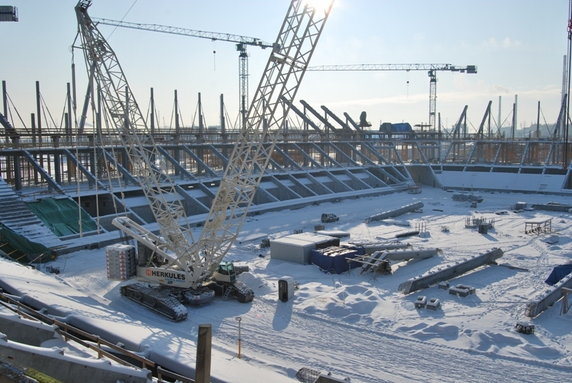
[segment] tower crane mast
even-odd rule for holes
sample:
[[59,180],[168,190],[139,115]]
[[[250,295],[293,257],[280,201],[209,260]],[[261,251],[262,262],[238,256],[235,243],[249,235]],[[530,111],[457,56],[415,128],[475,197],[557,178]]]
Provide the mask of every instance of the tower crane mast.
[[437,71],[449,71],[473,74],[477,73],[477,68],[475,65],[457,66],[450,64],[356,64],[354,65],[328,65],[309,67],[307,71],[421,71],[427,71],[430,81],[429,108],[429,126],[435,129],[436,109],[436,103],[437,95],[436,91],[437,77]]
[[278,49],[275,43],[271,44],[263,41],[258,38],[234,34],[226,33],[204,31],[172,26],[156,24],[130,22],[93,17],[91,20],[98,24],[140,30],[157,32],[207,39],[213,41],[221,41],[235,43],[237,51],[239,52],[239,110],[241,114],[241,126],[244,127],[249,99],[248,90],[248,77],[249,79],[247,46],[255,46],[263,49],[268,48]]
[[207,288],[219,294],[232,295],[245,302],[252,300],[253,291],[238,284],[234,268],[221,263],[237,237],[269,161],[274,147],[274,141],[271,130],[280,128],[288,112],[288,107],[283,107],[279,100],[293,101],[331,9],[333,0],[326,9],[315,9],[303,0],[292,0],[266,67],[247,114],[246,121],[231,155],[200,236],[194,241],[189,227],[184,225],[187,221],[184,207],[177,195],[175,184],[161,169],[162,154],[157,148],[148,132],[147,126],[115,53],[87,13],[92,0],[79,0],[75,8],[87,69],[93,76],[101,90],[103,102],[114,127],[123,139],[130,164],[148,201],[160,229],[159,236],[126,216],[116,217],[112,223],[152,252],[137,256],[136,279],[153,284],[151,288],[140,284],[123,285],[121,293],[174,320],[183,320],[188,314],[182,303],[192,303]]

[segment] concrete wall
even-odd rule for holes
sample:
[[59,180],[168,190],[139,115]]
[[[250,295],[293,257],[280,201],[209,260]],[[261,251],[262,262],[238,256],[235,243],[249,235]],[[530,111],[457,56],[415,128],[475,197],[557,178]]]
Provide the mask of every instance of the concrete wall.
[[8,339],[16,342],[23,343],[35,346],[39,346],[44,342],[60,336],[55,332],[55,328],[40,322],[23,319],[16,314],[0,313],[0,332],[6,335]]
[[435,174],[439,184],[444,187],[472,189],[483,189],[532,192],[550,192],[555,193],[566,192],[563,188],[566,176],[560,175],[536,174],[503,173],[493,172],[445,171]]

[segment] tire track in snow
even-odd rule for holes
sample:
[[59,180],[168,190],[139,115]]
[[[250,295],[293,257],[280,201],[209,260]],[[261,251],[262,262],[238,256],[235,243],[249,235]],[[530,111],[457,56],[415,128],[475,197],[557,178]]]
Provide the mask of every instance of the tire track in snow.
[[[259,302],[253,306],[253,315],[243,316],[242,326],[243,332],[242,340],[245,352],[252,350],[252,355],[261,354],[278,361],[277,365],[296,370],[304,366],[324,371],[331,371],[335,376],[350,377],[353,382],[425,382],[429,381],[452,382],[473,382],[494,381],[498,383],[515,381],[535,383],[539,381],[550,382],[564,381],[572,372],[572,367],[554,365],[522,358],[503,356],[472,350],[458,349],[361,327],[301,312],[275,312],[273,316],[290,315],[286,318],[272,318],[268,309],[269,304],[276,306],[277,302],[259,298]],[[215,336],[223,342],[236,338],[236,325],[222,325]],[[282,320],[287,320],[283,328],[275,329]],[[337,336],[325,338],[323,334],[337,334]]]

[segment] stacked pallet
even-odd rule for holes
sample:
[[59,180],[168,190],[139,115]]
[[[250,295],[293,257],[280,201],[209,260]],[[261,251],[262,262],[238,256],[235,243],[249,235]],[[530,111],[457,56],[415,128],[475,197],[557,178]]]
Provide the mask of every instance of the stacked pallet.
[[117,280],[122,281],[127,280],[136,274],[136,268],[137,264],[136,262],[135,247],[130,245],[120,244],[114,244],[106,247],[106,264],[107,278],[110,280]]

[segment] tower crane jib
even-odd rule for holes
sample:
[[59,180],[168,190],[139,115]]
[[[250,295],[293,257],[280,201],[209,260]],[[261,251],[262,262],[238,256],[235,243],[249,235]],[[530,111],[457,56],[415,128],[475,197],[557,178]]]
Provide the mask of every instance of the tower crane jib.
[[279,49],[276,43],[271,44],[263,41],[259,38],[234,34],[217,32],[204,31],[166,25],[143,23],[139,23],[99,18],[94,18],[91,20],[100,25],[105,25],[131,29],[165,33],[190,37],[206,39],[213,41],[220,41],[234,43],[239,54],[239,111],[241,115],[241,126],[244,127],[249,100],[248,91],[248,80],[249,76],[248,67],[248,59],[247,46],[254,46],[264,49],[268,48]]
[[437,75],[437,71],[448,71],[472,74],[478,73],[476,65],[458,66],[450,64],[355,64],[353,65],[326,65],[309,67],[307,71],[427,71],[430,81],[429,110],[429,124],[430,128],[435,128],[436,110],[436,103],[437,95],[436,91]]

